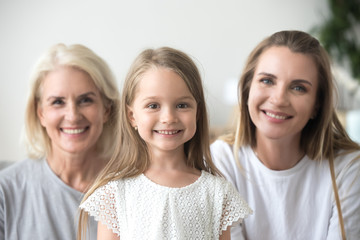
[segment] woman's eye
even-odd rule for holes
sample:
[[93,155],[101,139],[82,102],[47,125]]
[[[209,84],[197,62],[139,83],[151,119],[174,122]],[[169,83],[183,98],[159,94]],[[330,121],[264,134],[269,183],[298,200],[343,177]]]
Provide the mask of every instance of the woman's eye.
[[273,81],[271,79],[267,78],[264,78],[259,81],[265,84],[273,84]]
[[154,109],[158,108],[158,105],[156,104],[150,104],[146,106],[148,107],[146,108]]
[[93,101],[93,99],[88,97],[87,97],[80,99],[79,102],[82,103],[92,103]]
[[184,103],[180,103],[182,104],[178,104],[177,107],[178,108],[187,108],[188,106],[188,104]]
[[64,101],[60,99],[54,99],[56,100],[52,101],[52,105],[59,105],[64,104]]
[[295,86],[293,89],[296,91],[302,92],[306,92],[306,88],[302,86]]

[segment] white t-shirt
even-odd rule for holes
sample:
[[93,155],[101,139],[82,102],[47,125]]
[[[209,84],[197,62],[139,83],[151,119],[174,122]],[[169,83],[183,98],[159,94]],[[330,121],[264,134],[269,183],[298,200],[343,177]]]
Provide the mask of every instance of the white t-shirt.
[[[306,156],[296,165],[291,169],[280,171],[271,170],[264,166],[249,146],[241,147],[238,152],[240,161],[243,171],[241,171],[235,161],[231,146],[223,141],[218,140],[211,145],[211,152],[215,164],[224,175],[236,188],[254,211],[253,215],[244,220],[241,227],[232,227],[232,239],[265,240],[312,239],[316,240],[327,239],[341,239],[337,208],[334,198],[329,165],[327,160],[321,162],[312,160]],[[360,160],[353,160],[360,152],[354,153],[340,157],[335,160],[335,174],[339,192],[347,239],[360,239]]]
[[100,221],[106,225],[115,233],[119,235],[121,240],[151,239],[155,240],[164,239],[218,239],[220,234],[230,226],[235,223],[239,222],[252,211],[233,186],[223,178],[214,176],[202,170],[201,176],[193,183],[187,186],[180,188],[172,188],[159,185],[153,182],[142,174],[136,177],[112,181],[99,188],[80,206],[98,221]]

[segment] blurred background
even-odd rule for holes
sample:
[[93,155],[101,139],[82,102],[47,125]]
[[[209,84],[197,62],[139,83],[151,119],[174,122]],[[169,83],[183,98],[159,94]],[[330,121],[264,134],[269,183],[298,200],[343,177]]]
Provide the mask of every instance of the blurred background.
[[[130,65],[133,60],[143,49],[151,47],[170,46],[186,52],[194,58],[201,72],[203,78],[213,137],[224,132],[231,123],[234,115],[233,110],[237,100],[236,85],[247,56],[257,43],[275,31],[286,30],[301,30],[313,33],[328,42],[329,47],[334,49],[334,58],[337,62],[334,74],[339,79],[339,112],[344,123],[351,127],[351,132],[359,132],[360,122],[355,110],[360,108],[360,95],[358,75],[353,73],[350,60],[343,56],[337,56],[342,50],[336,50],[331,41],[338,43],[338,39],[325,39],[331,31],[336,32],[346,40],[354,40],[359,48],[359,15],[349,16],[350,26],[332,29],[328,27],[330,20],[334,19],[334,0],[255,0],[251,1],[229,0],[135,0],[128,1],[116,0],[64,0],[60,1],[50,0],[0,0],[0,156],[0,160],[17,161],[26,157],[25,147],[21,144],[21,136],[23,129],[25,104],[28,91],[28,79],[34,64],[46,49],[59,42],[67,44],[80,43],[90,48],[103,58],[111,67],[117,79],[120,88]],[[346,15],[350,9],[359,10],[359,4],[352,0],[338,2],[355,4],[344,10]],[[355,117],[350,120],[346,118],[354,112]]]

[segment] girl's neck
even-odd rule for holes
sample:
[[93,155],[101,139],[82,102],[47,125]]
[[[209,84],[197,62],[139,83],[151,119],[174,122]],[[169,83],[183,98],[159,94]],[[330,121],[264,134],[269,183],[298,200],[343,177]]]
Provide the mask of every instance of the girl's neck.
[[148,169],[144,173],[149,179],[158,184],[169,187],[183,187],[188,185],[196,181],[201,174],[201,172],[195,168],[191,167],[186,164],[186,157],[183,151],[182,151],[177,154],[155,153],[151,153],[150,165]]
[[150,150],[150,165],[151,167],[160,168],[165,169],[163,170],[170,169],[182,169],[187,168],[186,161],[186,156],[183,148],[178,148],[180,149],[170,151],[166,151],[158,150],[154,149]]
[[303,150],[301,150],[300,145],[300,139],[288,139],[279,141],[277,140],[271,140],[267,139],[265,140],[261,138],[257,138],[257,145],[253,149],[259,160],[268,168],[272,170],[285,170],[289,169],[293,167],[303,158],[305,154]]
[[71,187],[81,192],[85,192],[93,182],[100,171],[105,165],[106,161],[98,157],[95,153],[81,154],[76,155],[72,154],[64,153],[52,153],[47,157],[47,161],[50,167],[55,174],[65,183]]

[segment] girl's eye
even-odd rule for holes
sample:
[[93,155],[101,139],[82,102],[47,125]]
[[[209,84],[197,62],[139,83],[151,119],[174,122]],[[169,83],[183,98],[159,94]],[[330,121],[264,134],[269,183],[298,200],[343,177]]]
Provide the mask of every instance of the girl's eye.
[[155,109],[159,107],[158,104],[150,104],[146,106],[148,107],[146,108]]
[[182,104],[178,104],[177,107],[178,108],[187,108],[188,106],[188,104],[184,103],[180,103]]

